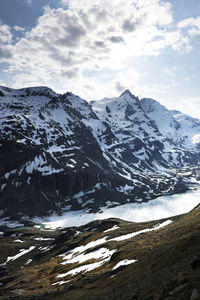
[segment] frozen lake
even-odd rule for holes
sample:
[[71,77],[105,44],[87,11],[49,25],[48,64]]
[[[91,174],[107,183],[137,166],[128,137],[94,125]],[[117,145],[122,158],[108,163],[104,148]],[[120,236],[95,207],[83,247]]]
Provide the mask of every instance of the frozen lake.
[[92,221],[100,219],[113,218],[119,218],[123,220],[137,222],[149,221],[163,218],[167,218],[176,215],[189,212],[191,210],[200,203],[200,189],[196,189],[182,194],[178,194],[170,196],[163,196],[150,201],[148,203],[134,204],[130,203],[112,208],[103,208],[101,213],[87,213],[83,211],[79,211],[67,213],[61,216],[54,215],[50,217],[43,219],[35,219],[35,221],[40,222],[46,225],[46,227],[54,228],[63,227],[80,226]]

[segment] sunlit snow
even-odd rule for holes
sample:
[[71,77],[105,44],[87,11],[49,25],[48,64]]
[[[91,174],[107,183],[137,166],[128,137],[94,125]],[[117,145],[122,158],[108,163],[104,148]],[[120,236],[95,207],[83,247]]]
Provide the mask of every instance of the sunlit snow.
[[119,228],[117,225],[114,225],[113,227],[104,231],[104,233],[115,230]]
[[8,256],[8,257],[5,263],[1,265],[4,265],[10,261],[11,261],[15,260],[31,251],[36,248],[34,247],[36,246],[32,246],[28,249],[21,249],[19,253],[17,255],[13,256]]
[[74,276],[75,275],[79,273],[86,272],[88,272],[97,268],[101,266],[111,258],[108,258],[103,260],[102,261],[89,264],[84,265],[71,270],[65,273],[57,275],[57,278],[62,278],[67,276],[68,275]]
[[128,265],[136,262],[138,261],[134,259],[132,260],[124,259],[126,260],[121,261],[115,265],[116,266],[112,269],[114,270],[120,267],[121,266]]
[[37,221],[44,223],[48,227],[54,228],[63,227],[80,226],[92,221],[100,219],[113,218],[119,218],[124,220],[136,222],[140,222],[154,220],[163,218],[167,218],[172,216],[188,212],[200,203],[200,189],[195,191],[189,191],[182,194],[178,194],[170,196],[163,196],[150,201],[147,203],[131,203],[119,206],[112,208],[103,208],[101,213],[88,213],[84,211],[67,212],[62,216],[53,215],[47,219],[34,219]]
[[173,221],[170,220],[168,220],[164,222],[160,224],[159,224],[152,228],[148,228],[135,232],[120,236],[110,239],[110,241],[122,241],[128,239],[129,239],[140,234],[148,232],[157,230],[158,229],[168,225]]
[[82,263],[89,260],[94,259],[105,259],[111,257],[111,255],[117,250],[110,250],[104,247],[103,247],[96,250],[92,251],[88,253],[82,253],[78,255],[74,256],[76,257],[71,258],[71,254],[64,256],[63,258],[65,261],[60,264],[67,265],[65,264],[70,264],[78,262],[78,263]]

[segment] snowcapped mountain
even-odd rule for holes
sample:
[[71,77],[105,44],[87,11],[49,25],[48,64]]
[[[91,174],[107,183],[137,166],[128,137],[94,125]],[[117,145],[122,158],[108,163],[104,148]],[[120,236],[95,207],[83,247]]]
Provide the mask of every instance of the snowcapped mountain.
[[184,147],[188,149],[194,148],[198,142],[198,138],[200,127],[200,120],[193,118],[178,111],[170,111],[158,102],[155,100],[147,98],[141,99],[141,104],[145,113],[153,120],[163,136],[169,139],[176,141],[176,145],[179,145],[180,147]]
[[143,110],[145,113],[147,115],[154,121],[159,130],[163,136],[169,139],[177,139],[178,136],[177,131],[178,131],[180,127],[179,123],[175,120],[169,111],[165,107],[155,100],[153,99],[147,98],[143,98],[142,100],[141,98],[141,103]]
[[198,165],[200,158],[198,149],[199,145],[200,121],[176,112],[171,112],[154,100],[150,99],[142,99],[141,101],[127,90],[119,97],[110,99],[109,98],[89,103],[79,97],[69,93],[61,95],[46,87],[36,87],[17,90],[4,87],[0,87],[0,155],[1,159],[0,174],[0,208],[2,216],[19,217],[24,214],[32,216],[48,214],[53,211],[60,212],[68,210],[86,209],[97,210],[102,206],[110,206],[123,203],[147,201],[164,193],[171,193],[185,190],[185,184],[173,175],[165,172],[169,169]]
[[190,146],[194,146],[195,144],[198,148],[199,147],[200,139],[199,129],[200,127],[200,120],[196,118],[194,118],[188,115],[184,114],[179,111],[170,111],[173,117],[179,124],[180,125],[179,130],[180,135],[182,135],[182,138],[185,144],[189,143]]
[[[162,105],[153,99],[145,98],[140,101],[137,97],[133,96],[127,89],[119,98],[106,98],[99,101],[92,101],[93,108],[99,117],[105,121],[108,122],[117,137],[132,150],[132,151],[138,160],[135,167],[144,168],[148,168],[152,170],[166,168],[167,166],[176,167],[180,167],[185,165],[198,164],[198,159],[196,155],[198,152],[198,134],[200,131],[200,127],[199,120],[189,117],[190,123],[187,118],[176,117]],[[196,144],[193,143],[197,140]]]

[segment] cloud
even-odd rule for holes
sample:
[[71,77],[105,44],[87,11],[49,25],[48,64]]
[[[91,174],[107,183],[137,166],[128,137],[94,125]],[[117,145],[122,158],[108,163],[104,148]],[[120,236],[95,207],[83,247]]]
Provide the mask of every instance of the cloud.
[[4,24],[3,25],[0,21],[0,45],[3,44],[10,44],[12,39],[12,34],[10,30],[10,27],[8,25]]
[[[139,85],[139,80],[141,76],[137,70],[133,68],[126,68],[122,70],[116,70],[115,75],[112,79],[108,79],[108,76],[106,76],[101,79],[95,77],[89,78],[80,78],[80,83],[79,87],[80,91],[80,95],[82,95],[89,100],[93,99],[97,100],[106,97],[115,97],[120,94],[126,89],[130,90],[136,95],[141,95],[143,88]],[[76,93],[76,88],[75,83],[70,89]]]
[[102,41],[95,41],[95,46],[99,48],[105,48],[106,46],[106,44]]
[[137,95],[141,92],[141,88],[139,84],[140,74],[136,69],[131,68],[127,69],[129,70],[125,69],[117,74],[115,78],[111,81],[110,86],[111,86],[116,89],[114,90],[121,93],[126,89],[130,89],[129,90],[133,91],[133,93]]
[[[1,61],[7,62],[9,66],[5,71],[9,73],[13,77],[14,87],[36,83],[41,84],[44,80],[46,85],[51,84],[52,88],[59,82],[67,82],[67,89],[76,87],[76,93],[82,93],[83,96],[88,94],[87,86],[97,87],[97,90],[102,96],[102,87],[105,82],[95,78],[87,78],[83,76],[85,70],[102,70],[106,68],[110,70],[115,70],[115,74],[109,80],[108,85],[113,87],[114,91],[119,90],[120,86],[128,88],[130,86],[134,88],[138,81],[133,79],[131,84],[129,78],[133,78],[130,71],[124,72],[125,68],[129,68],[127,63],[132,57],[143,56],[158,56],[166,47],[170,47],[177,52],[183,49],[189,49],[190,39],[182,34],[181,28],[178,29],[173,26],[173,15],[170,3],[160,0],[117,0],[113,1],[103,0],[62,0],[63,7],[52,9],[46,6],[43,13],[38,19],[35,26],[30,31],[26,31],[23,37],[19,39],[11,46],[12,35],[8,26],[3,24],[0,31],[5,47],[1,49],[2,55]],[[19,26],[15,26],[14,30],[23,30]],[[8,49],[8,55],[4,49]],[[98,87],[101,86],[101,91]]]
[[125,32],[132,32],[136,30],[139,26],[141,23],[141,21],[140,20],[134,21],[129,20],[125,20],[123,23],[122,27]]
[[7,47],[5,48],[0,46],[0,62],[5,60],[6,58],[6,60],[11,58],[12,56],[12,51]]
[[26,29],[22,27],[16,25],[17,26],[15,26],[12,28],[16,31],[24,31]]
[[120,81],[116,81],[115,87],[118,92],[121,92],[125,90],[126,88],[126,86],[123,86],[121,82]]
[[78,80],[79,76],[79,72],[78,68],[74,68],[76,69],[66,71],[62,71],[62,76],[67,77],[70,79],[76,78],[74,79]]
[[113,43],[119,43],[124,42],[124,40],[122,36],[113,36],[109,37],[109,40]]
[[28,5],[31,5],[32,4],[32,0],[25,0]]
[[168,68],[164,68],[166,69],[163,69],[163,73],[169,75],[170,76],[174,76],[174,70]]
[[162,102],[168,109],[177,110],[181,111],[182,113],[190,115],[199,119],[200,119],[200,113],[199,109],[200,103],[200,97],[184,97],[186,98],[181,98],[181,102],[180,99],[168,100],[162,101]]
[[13,36],[10,30],[10,27],[8,25],[0,23],[0,62],[4,62],[11,58],[12,56],[12,51],[13,49],[11,45],[12,40]]
[[183,28],[187,28],[188,35],[192,37],[200,35],[200,17],[195,17],[197,18],[189,18],[185,19],[178,23],[178,28],[183,29]]

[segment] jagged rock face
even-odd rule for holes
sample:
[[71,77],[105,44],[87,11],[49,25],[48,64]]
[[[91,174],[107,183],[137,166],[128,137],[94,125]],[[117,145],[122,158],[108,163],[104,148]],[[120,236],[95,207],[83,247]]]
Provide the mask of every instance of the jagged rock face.
[[[165,134],[163,126],[159,127],[159,122],[156,118],[156,110],[160,113],[159,104],[153,100],[144,99],[140,101],[127,90],[117,98],[94,101],[90,104],[69,92],[63,95],[57,94],[47,87],[28,88],[17,90],[0,87],[0,109],[1,113],[0,126],[0,156],[1,160],[0,171],[0,206],[1,214],[5,216],[19,217],[24,214],[31,216],[47,214],[52,211],[58,212],[88,208],[94,211],[105,205],[115,205],[128,202],[137,202],[146,201],[163,193],[168,193],[176,191],[177,179],[172,176],[159,174],[155,175],[157,171],[199,164],[198,138],[200,131],[200,121],[187,116],[190,120],[187,130],[191,134],[186,138],[184,122],[179,113],[174,115],[162,106],[162,117],[166,116],[166,120],[172,127],[171,135]],[[178,185],[178,191],[184,190],[183,185]],[[186,141],[198,142],[196,144],[186,143]],[[173,134],[177,129],[177,135]]]
[[171,140],[175,141],[176,145],[188,149],[194,148],[195,140],[196,135],[198,137],[200,129],[200,120],[193,118],[182,113],[178,111],[169,111],[162,105],[158,102],[152,99],[146,98],[141,99],[141,104],[145,113],[154,121],[156,125],[159,129],[163,136]]
[[131,149],[134,151],[134,155],[138,158],[137,167],[141,168],[160,169],[160,167],[166,168],[167,166],[180,167],[187,165],[195,165],[199,163],[199,157],[198,150],[200,138],[200,120],[184,115],[179,112],[174,114],[158,102],[152,99],[145,98],[140,101],[137,97],[133,96],[127,89],[119,98],[106,98],[99,101],[91,101],[92,105],[99,118],[103,119],[109,123],[112,129],[118,138]]

